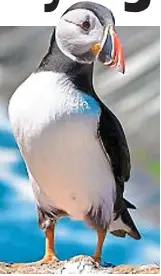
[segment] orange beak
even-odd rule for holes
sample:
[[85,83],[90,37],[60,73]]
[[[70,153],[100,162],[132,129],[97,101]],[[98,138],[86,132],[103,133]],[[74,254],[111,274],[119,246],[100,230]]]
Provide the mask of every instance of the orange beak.
[[125,61],[124,57],[123,48],[121,44],[117,34],[113,26],[111,25],[106,27],[103,40],[103,44],[102,49],[99,54],[99,60],[105,64],[103,65],[106,65],[112,68],[115,67],[116,67],[116,69],[124,74],[125,72]]

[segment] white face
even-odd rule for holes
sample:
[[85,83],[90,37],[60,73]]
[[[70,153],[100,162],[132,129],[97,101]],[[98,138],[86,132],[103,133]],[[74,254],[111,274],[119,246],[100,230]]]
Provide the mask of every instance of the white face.
[[58,24],[56,31],[56,39],[58,46],[63,53],[70,58],[81,63],[92,63],[96,58],[97,54],[90,50],[93,45],[97,43],[101,43],[103,36],[104,29],[99,20],[92,12],[84,9],[78,9],[70,11],[62,17]]

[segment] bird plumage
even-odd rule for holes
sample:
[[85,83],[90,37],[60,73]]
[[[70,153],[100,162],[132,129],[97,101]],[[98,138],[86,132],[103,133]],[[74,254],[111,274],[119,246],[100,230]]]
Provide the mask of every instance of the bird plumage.
[[[58,45],[56,38],[57,29],[54,28],[48,53],[44,57],[36,71],[17,89],[10,102],[9,113],[14,134],[27,167],[29,178],[32,184],[38,212],[39,225],[47,234],[49,229],[61,216],[68,216],[85,221],[98,231],[98,241],[101,240],[101,246],[96,249],[95,258],[99,257],[106,231],[110,232],[116,236],[123,237],[127,234],[138,240],[140,235],[128,211],[136,207],[123,198],[124,184],[130,177],[131,166],[129,149],[123,129],[117,117],[104,105],[95,92],[93,84],[93,56],[88,55],[83,57],[83,62],[79,62],[80,58],[76,59],[70,54],[65,55]],[[70,11],[80,8],[90,10],[90,15],[86,10],[86,15],[93,18],[97,15],[102,25],[106,18],[99,12],[103,10],[98,5],[93,9],[90,1],[84,4],[80,3],[72,7]],[[114,19],[108,9],[106,12],[109,16],[109,22]],[[79,26],[73,25],[76,31]],[[89,61],[84,62],[87,56]]]

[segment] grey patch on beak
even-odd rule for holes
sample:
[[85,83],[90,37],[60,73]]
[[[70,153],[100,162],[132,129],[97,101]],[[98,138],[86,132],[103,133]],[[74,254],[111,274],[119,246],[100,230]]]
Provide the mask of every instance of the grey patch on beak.
[[105,42],[101,52],[100,51],[99,58],[102,63],[109,63],[113,60],[111,60],[113,49],[114,51],[113,46],[112,37],[108,34]]

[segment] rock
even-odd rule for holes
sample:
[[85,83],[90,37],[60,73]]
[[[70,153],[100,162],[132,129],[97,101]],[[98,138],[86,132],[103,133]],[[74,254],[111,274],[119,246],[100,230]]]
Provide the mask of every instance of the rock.
[[158,265],[154,264],[138,266],[128,265],[113,266],[107,267],[102,266],[97,263],[95,263],[91,257],[85,256],[77,256],[67,261],[61,261],[56,264],[51,262],[52,263],[41,265],[36,264],[25,266],[26,267],[15,268],[11,265],[10,264],[0,263],[0,274],[20,274],[18,273],[25,274],[67,274],[65,273],[72,274],[86,274],[90,273],[97,274],[97,273],[104,274],[153,274],[159,274],[160,272],[160,268]]

